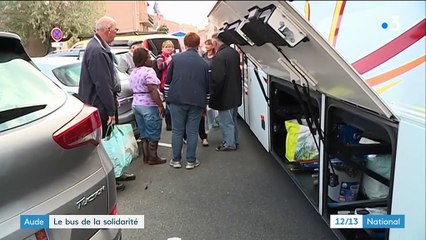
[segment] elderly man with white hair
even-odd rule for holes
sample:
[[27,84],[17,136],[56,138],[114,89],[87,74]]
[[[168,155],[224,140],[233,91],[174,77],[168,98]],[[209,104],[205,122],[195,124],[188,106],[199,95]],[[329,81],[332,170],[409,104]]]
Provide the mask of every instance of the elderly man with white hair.
[[[85,103],[98,108],[102,124],[103,138],[107,135],[106,131],[109,124],[117,123],[118,117],[117,106],[118,108],[117,96],[121,89],[120,82],[117,76],[113,61],[113,57],[109,45],[114,39],[118,31],[117,24],[113,18],[105,16],[99,19],[96,23],[96,32],[94,36],[87,45],[82,63],[79,88],[78,94],[80,99]],[[125,173],[115,180],[122,181],[134,180],[136,176],[132,174]],[[117,190],[124,190],[124,185],[117,182]]]

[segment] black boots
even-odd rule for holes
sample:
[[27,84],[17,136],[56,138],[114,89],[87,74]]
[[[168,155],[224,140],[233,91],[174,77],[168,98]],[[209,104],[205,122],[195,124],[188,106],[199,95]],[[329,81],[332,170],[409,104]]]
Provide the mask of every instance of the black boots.
[[124,172],[120,177],[116,178],[117,181],[132,181],[136,179],[136,175],[132,173],[128,173]]
[[136,179],[136,175],[131,173],[128,173],[124,172],[120,177],[116,178],[116,187],[117,191],[123,191],[125,189],[125,185],[124,184],[119,182],[120,181],[132,181]]
[[149,160],[149,147],[148,140],[144,139],[142,139],[141,142],[140,147],[139,145],[141,152],[140,150],[140,155],[143,155],[143,163],[147,164]]
[[139,143],[140,154],[144,155],[143,156],[143,163],[151,165],[162,164],[166,162],[166,159],[162,158],[159,157],[157,153],[158,147],[158,141],[156,142],[150,142],[146,139],[142,139]]
[[166,159],[165,158],[161,158],[157,155],[158,145],[158,141],[154,142],[148,142],[148,147],[149,157],[147,163],[150,165],[162,164],[166,163]]
[[125,185],[116,181],[116,190],[119,191],[123,191],[125,189]]

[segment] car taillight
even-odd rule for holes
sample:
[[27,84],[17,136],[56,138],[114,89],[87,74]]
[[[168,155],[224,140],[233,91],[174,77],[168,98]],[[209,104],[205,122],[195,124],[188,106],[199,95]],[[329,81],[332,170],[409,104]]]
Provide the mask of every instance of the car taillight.
[[45,230],[43,229],[41,230],[40,230],[34,234],[31,235],[24,239],[25,240],[48,240],[47,234]]
[[109,215],[117,215],[117,204],[115,204]]
[[48,238],[46,233],[44,229],[39,231],[34,235],[36,235],[36,239],[39,240],[47,240]]
[[100,143],[102,135],[102,125],[99,113],[97,109],[88,105],[84,105],[83,110],[72,120],[63,127],[53,134],[53,138],[60,146],[66,149],[71,149],[82,145],[89,144],[97,145]]

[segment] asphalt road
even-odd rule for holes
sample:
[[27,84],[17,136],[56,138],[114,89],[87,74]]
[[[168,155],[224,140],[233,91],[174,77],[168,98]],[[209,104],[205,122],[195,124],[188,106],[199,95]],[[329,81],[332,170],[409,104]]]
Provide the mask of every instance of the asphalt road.
[[[142,164],[142,159],[138,158],[133,161],[129,171],[137,174],[137,180],[126,183],[126,189],[118,194],[118,214],[133,214],[145,216],[145,229],[123,229],[123,239],[140,240],[144,239],[155,240],[165,240],[175,237],[185,240],[227,240],[231,239],[254,240],[270,240],[274,239],[303,240],[319,239],[330,240],[337,239],[319,215],[272,156],[266,152],[244,122],[240,121],[240,146],[236,152],[216,152],[215,148],[221,141],[220,129],[212,129],[209,134],[210,147],[202,147],[200,141],[198,149],[198,155],[201,165],[193,170],[179,169],[174,169],[167,164],[152,166]],[[171,159],[171,147],[160,147],[159,155]],[[161,142],[171,144],[170,132],[163,130]]]

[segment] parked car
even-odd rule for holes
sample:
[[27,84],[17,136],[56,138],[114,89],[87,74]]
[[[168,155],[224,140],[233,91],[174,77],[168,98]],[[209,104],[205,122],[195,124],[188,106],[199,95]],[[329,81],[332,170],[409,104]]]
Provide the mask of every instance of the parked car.
[[[78,49],[73,48],[75,49],[56,50],[51,52],[46,55],[46,57],[74,57],[78,59],[82,59],[84,55],[85,49],[86,48],[76,48]],[[113,55],[115,64],[118,64],[118,60],[119,60],[121,56],[129,51],[129,48],[126,42],[126,45],[113,46],[111,47],[111,51]],[[151,59],[153,60],[157,57],[151,52],[150,53]]]
[[[114,173],[112,163],[101,144],[101,123],[98,110],[83,103],[62,89],[38,70],[33,64],[23,47],[19,36],[9,33],[0,32],[0,180],[2,184],[0,198],[0,239],[42,239],[36,236],[48,235],[48,239],[121,239],[121,229],[70,229],[66,230],[52,229],[20,229],[20,215],[101,215],[116,214],[117,200]],[[92,198],[85,204],[81,204],[82,199],[86,201],[89,196]]]
[[[142,41],[144,47],[151,51],[154,56],[156,56],[160,54],[162,50],[162,43],[167,40],[172,41],[175,47],[175,52],[181,52],[185,49],[181,44],[178,37],[169,34],[154,32],[133,32],[131,33],[120,33],[115,37],[114,41],[110,44],[113,48],[116,47],[127,46],[129,41]],[[76,43],[69,49],[84,49],[87,45],[90,39],[86,39]]]
[[[81,58],[66,56],[53,54],[46,57],[31,58],[36,65],[43,73],[68,92],[78,97],[78,88],[80,80],[80,75],[82,63]],[[129,78],[128,74],[120,72],[117,68],[116,71],[121,83],[121,91],[118,97],[119,106],[118,111],[118,121],[120,124],[131,123],[136,135],[138,134],[134,114],[132,109],[133,93],[130,85],[128,79]]]

